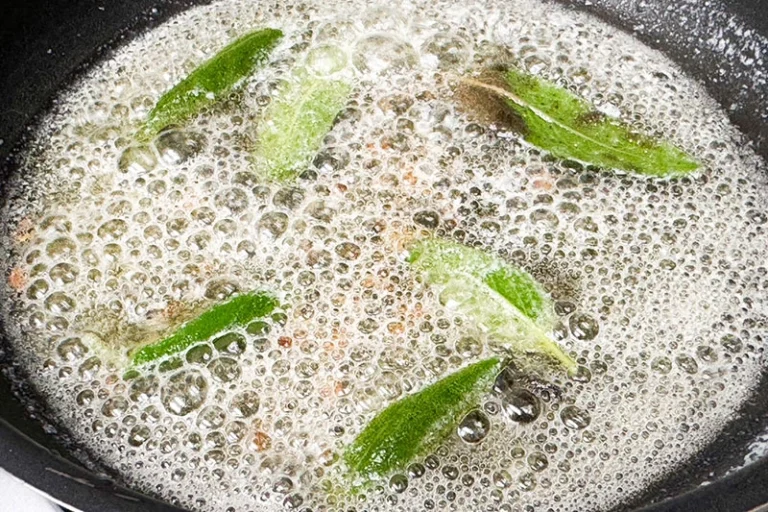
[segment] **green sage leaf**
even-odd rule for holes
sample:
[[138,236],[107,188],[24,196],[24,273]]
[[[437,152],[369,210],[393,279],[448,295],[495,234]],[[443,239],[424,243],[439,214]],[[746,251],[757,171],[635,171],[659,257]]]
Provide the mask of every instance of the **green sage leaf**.
[[514,130],[519,131],[527,142],[559,158],[576,160],[606,168],[623,170],[651,176],[664,177],[688,173],[697,169],[700,165],[684,152],[668,143],[634,131],[628,126],[606,116],[595,109],[592,105],[569,92],[547,81],[511,68],[499,73],[489,73],[479,78],[463,78],[457,97],[466,109],[487,118],[493,109],[497,111],[491,115]]
[[267,107],[257,127],[257,143],[253,158],[257,170],[269,179],[276,181],[287,181],[304,171],[320,147],[325,136],[331,128],[336,117],[345,105],[352,89],[349,79],[320,76],[303,67],[294,71],[281,86],[272,101]]
[[438,288],[441,303],[458,311],[471,319],[498,341],[509,344],[512,349],[522,353],[528,352],[546,355],[557,361],[569,372],[577,370],[577,364],[548,336],[554,324],[554,317],[551,300],[545,290],[525,271],[512,266],[497,257],[477,249],[441,239],[432,239],[419,242],[411,248],[408,260],[415,270],[422,271],[428,282]]
[[500,368],[499,359],[492,358],[471,365],[438,381],[418,392],[393,403],[376,416],[345,451],[343,457],[354,479],[353,484],[357,488],[370,481],[396,470],[401,470],[417,456],[425,454],[444,440],[467,411],[476,405],[482,394],[488,390]]
[[237,296],[221,304],[216,305],[196,318],[187,323],[170,336],[161,340],[143,347],[131,355],[131,360],[134,365],[141,365],[171,355],[176,354],[198,342],[204,341],[226,329],[235,326],[242,326],[257,318],[262,318],[272,314],[279,305],[277,300],[270,294],[263,292],[255,292]]
[[236,87],[257,67],[265,63],[270,53],[284,35],[280,30],[265,28],[248,34],[234,41],[196,69],[175,86],[164,94],[150,112],[138,135],[140,139],[147,140],[170,125],[182,123],[199,112],[204,107],[211,104]]

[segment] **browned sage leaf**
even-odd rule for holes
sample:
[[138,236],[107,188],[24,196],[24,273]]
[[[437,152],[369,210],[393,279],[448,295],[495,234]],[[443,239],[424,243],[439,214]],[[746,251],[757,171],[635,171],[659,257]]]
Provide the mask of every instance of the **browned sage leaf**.
[[681,150],[666,142],[635,131],[627,125],[603,115],[592,105],[561,87],[513,68],[498,71],[488,70],[475,77],[462,77],[455,93],[455,98],[466,112],[483,122],[520,133],[527,142],[559,158],[576,160],[610,169],[619,169],[657,177],[680,175],[696,170],[699,164]]

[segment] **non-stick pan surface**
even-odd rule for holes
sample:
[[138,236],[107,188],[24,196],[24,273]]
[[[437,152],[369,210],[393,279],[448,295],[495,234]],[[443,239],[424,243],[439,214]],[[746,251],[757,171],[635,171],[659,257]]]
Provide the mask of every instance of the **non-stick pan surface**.
[[[109,55],[110,49],[192,5],[178,0],[28,0],[3,10],[0,20],[0,194],[8,171],[13,169],[13,154],[37,116],[46,111],[56,92],[94,62]],[[704,83],[712,96],[720,102],[762,156],[768,159],[768,59],[768,25],[768,0],[695,0],[684,2],[673,0],[558,0],[563,4],[593,13],[608,22],[630,32],[649,45],[664,52],[692,76]],[[10,383],[24,381],[7,346],[0,338],[0,466],[62,502],[84,511],[167,511],[180,510],[121,487],[118,481],[46,418],[45,406],[31,386]],[[646,507],[647,511],[746,511],[768,502],[768,457],[736,471],[728,471],[742,465],[750,443],[768,431],[768,378],[764,377],[752,398],[712,444],[687,463],[619,509],[630,510]]]

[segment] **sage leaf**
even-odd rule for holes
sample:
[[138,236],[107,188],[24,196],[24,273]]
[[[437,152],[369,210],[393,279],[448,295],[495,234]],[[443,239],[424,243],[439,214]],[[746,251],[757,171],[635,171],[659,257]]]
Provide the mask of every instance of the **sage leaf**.
[[291,74],[278,90],[272,101],[266,108],[257,128],[257,142],[253,157],[254,163],[258,172],[273,181],[287,181],[299,174],[305,169],[320,147],[325,136],[331,128],[336,117],[345,105],[352,89],[349,79],[323,76],[313,73],[306,67],[300,67]]
[[145,364],[170,355],[176,354],[198,342],[204,341],[228,328],[235,326],[242,326],[257,318],[262,318],[272,314],[279,305],[277,300],[271,294],[264,292],[253,292],[239,295],[223,303],[214,306],[196,318],[190,321],[169,336],[156,342],[144,346],[130,356],[133,365]]
[[490,72],[478,78],[462,78],[456,97],[465,109],[487,119],[491,115],[507,127],[519,132],[527,142],[559,158],[576,160],[601,167],[628,171],[651,176],[664,177],[685,174],[697,169],[700,165],[684,152],[668,143],[634,131],[630,127],[602,114],[590,104],[562,88],[514,68],[510,68],[500,72]]
[[468,366],[438,381],[418,392],[393,403],[377,415],[373,419],[345,451],[343,457],[353,477],[354,486],[359,487],[370,481],[396,470],[401,470],[416,457],[427,453],[445,439],[468,410],[475,406],[483,393],[488,390],[500,368],[499,359],[492,358]]
[[269,55],[284,34],[279,30],[266,28],[248,34],[234,41],[198,67],[185,78],[162,96],[150,112],[138,135],[138,139],[147,140],[168,126],[182,123],[199,112],[203,108],[211,104],[236,87],[259,66],[265,63]]
[[552,301],[544,289],[527,273],[486,252],[442,239],[431,239],[416,243],[410,250],[408,260],[413,268],[423,273],[428,283],[438,287],[440,303],[467,316],[496,340],[506,344],[519,353],[535,353],[545,355],[559,362],[569,373],[577,370],[578,365],[548,336],[554,325]]

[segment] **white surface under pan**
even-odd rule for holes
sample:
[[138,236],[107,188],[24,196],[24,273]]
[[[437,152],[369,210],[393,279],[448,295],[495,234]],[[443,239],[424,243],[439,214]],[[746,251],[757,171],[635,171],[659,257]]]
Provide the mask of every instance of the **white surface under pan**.
[[0,469],[0,512],[62,512],[59,507],[46,499],[35,490],[26,484]]

